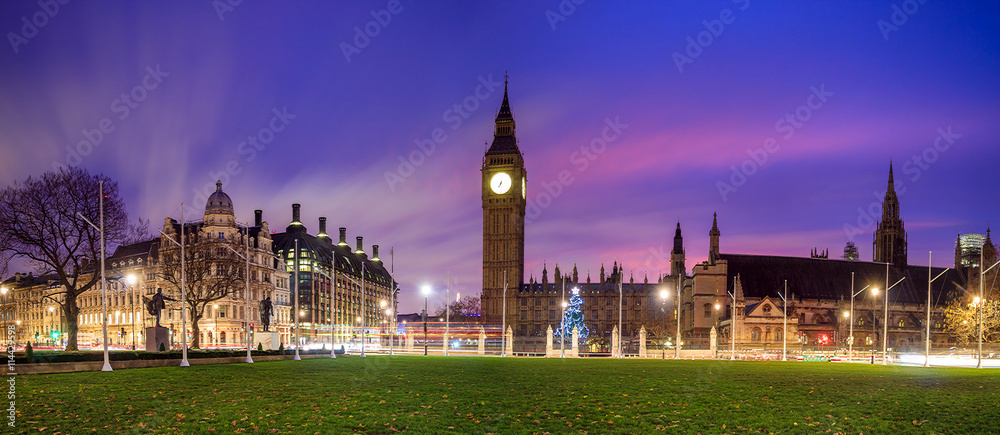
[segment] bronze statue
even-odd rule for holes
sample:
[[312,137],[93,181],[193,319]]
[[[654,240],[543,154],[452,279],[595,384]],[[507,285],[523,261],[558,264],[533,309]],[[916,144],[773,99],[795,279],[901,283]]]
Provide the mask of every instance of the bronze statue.
[[262,327],[265,332],[269,331],[270,321],[273,309],[273,305],[270,296],[260,302],[260,311],[261,321]]
[[176,301],[176,300],[162,294],[162,289],[158,288],[156,294],[154,294],[152,298],[146,298],[144,295],[143,299],[146,305],[148,313],[156,318],[156,327],[161,327],[160,322],[160,316],[162,309],[166,308],[165,300]]

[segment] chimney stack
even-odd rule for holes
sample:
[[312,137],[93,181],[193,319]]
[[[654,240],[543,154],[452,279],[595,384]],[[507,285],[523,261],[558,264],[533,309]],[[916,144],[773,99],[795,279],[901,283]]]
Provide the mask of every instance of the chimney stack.
[[361,236],[357,236],[357,248],[355,253],[358,254],[364,254],[363,247],[363,237]]
[[326,217],[320,217],[319,220],[319,234],[322,235],[326,235]]
[[339,240],[340,238],[338,245],[343,246],[347,246],[346,239],[346,228],[344,227],[340,227],[339,230]]
[[379,245],[373,245],[373,255],[372,260],[375,261],[380,261],[378,254],[378,251]]
[[301,223],[300,218],[300,204],[292,204],[292,222],[293,224],[297,223]]
[[262,210],[256,210],[254,211],[255,217],[255,226],[261,226],[262,224]]

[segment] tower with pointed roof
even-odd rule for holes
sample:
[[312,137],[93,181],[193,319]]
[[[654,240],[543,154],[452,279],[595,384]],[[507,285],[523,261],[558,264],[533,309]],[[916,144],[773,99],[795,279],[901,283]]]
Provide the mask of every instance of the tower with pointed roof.
[[717,222],[717,214],[713,212],[713,222],[712,227],[709,234],[710,236],[710,242],[709,263],[714,265],[719,256],[720,251],[719,244],[719,238],[721,234],[718,227]]
[[[518,289],[523,282],[524,270],[524,221],[526,206],[526,171],[523,157],[518,147],[515,122],[508,98],[507,81],[506,75],[503,100],[495,120],[494,138],[484,157],[481,170],[482,178],[483,235],[483,289],[481,304],[485,323],[501,323],[505,273],[507,289]],[[508,315],[514,311],[508,308]]]
[[671,253],[671,276],[684,276],[686,267],[685,264],[685,251],[683,245],[683,240],[681,231],[680,222],[678,221],[675,233],[673,247]]
[[907,266],[907,243],[903,220],[900,216],[899,203],[894,184],[893,169],[891,161],[887,189],[882,206],[882,216],[877,225],[873,240],[873,262],[891,263],[901,270]]

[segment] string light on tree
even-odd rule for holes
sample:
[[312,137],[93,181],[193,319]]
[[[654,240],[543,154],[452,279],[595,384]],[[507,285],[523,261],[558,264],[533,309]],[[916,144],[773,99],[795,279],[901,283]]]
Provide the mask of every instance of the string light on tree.
[[579,294],[579,288],[573,288],[570,299],[560,326],[554,333],[556,337],[563,337],[563,339],[572,339],[572,335],[574,327],[579,328],[579,334],[580,344],[584,343],[589,335],[589,330],[584,322],[583,313],[583,299]]

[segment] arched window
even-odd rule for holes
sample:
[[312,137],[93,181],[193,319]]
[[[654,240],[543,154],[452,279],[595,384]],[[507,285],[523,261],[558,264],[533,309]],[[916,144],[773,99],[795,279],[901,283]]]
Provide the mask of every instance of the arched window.
[[758,327],[754,327],[751,332],[751,341],[755,343],[756,343],[760,342],[761,338],[761,331]]
[[703,305],[704,311],[704,318],[708,318],[712,317],[712,305],[707,303]]
[[776,329],[775,332],[775,340],[778,341],[783,341],[783,331],[780,329]]
[[905,327],[905,325],[904,320],[900,319],[898,323],[898,326],[901,327]]

